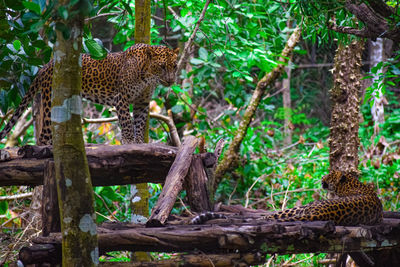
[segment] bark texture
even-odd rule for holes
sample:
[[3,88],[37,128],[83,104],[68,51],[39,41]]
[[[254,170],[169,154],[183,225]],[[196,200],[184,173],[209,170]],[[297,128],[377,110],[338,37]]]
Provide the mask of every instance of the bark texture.
[[[93,186],[104,186],[133,184],[146,182],[159,183],[163,183],[170,167],[175,159],[177,148],[159,144],[131,144],[118,146],[96,145],[86,146],[86,153]],[[37,186],[43,184],[43,178],[46,162],[53,157],[52,147],[42,146],[27,146],[20,148],[9,148],[0,150],[0,186],[21,185]]]
[[330,135],[329,141],[330,151],[329,161],[330,163],[330,170],[339,170],[345,172],[350,172],[358,174],[358,163],[359,165],[358,150],[360,141],[358,136],[359,124],[359,93],[361,89],[361,76],[360,72],[361,62],[361,57],[364,46],[363,41],[354,41],[346,46],[340,43],[336,53],[333,71],[334,79],[334,86],[330,91],[330,96],[332,104],[332,109]]
[[86,157],[81,124],[82,105],[80,96],[81,86],[81,62],[82,38],[84,19],[84,13],[88,8],[85,1],[79,1],[73,5],[69,0],[60,0],[56,8],[67,7],[69,18],[65,20],[60,18],[57,23],[65,24],[69,32],[56,30],[57,40],[54,46],[54,62],[53,85],[51,115],[53,139],[53,148],[60,215],[61,219],[63,266],[97,266],[99,261],[98,256],[96,216],[94,212],[94,200],[88,164]]
[[[142,226],[135,226],[110,224],[99,229],[99,247],[101,253],[119,250],[177,252],[187,252],[200,251],[205,254],[221,254],[231,251],[238,253],[271,254],[322,253],[342,253],[358,251],[373,251],[389,249],[399,247],[400,233],[400,219],[384,219],[381,224],[374,226],[366,226],[352,227],[336,226],[331,222],[316,221],[312,222],[289,222],[281,223],[262,220],[239,215],[225,214],[229,219],[219,219],[204,225],[170,225],[160,228],[146,228]],[[61,239],[60,234],[55,234],[49,237],[40,237],[33,240],[33,248],[43,244],[53,244],[53,250],[46,255],[49,259],[56,257],[57,247]],[[382,258],[376,260],[376,266],[385,266],[378,263],[388,260]],[[399,263],[398,259],[392,262],[394,267]],[[25,248],[26,252],[31,248]]]
[[187,174],[192,161],[194,151],[197,146],[197,139],[193,136],[187,136],[179,149],[175,160],[171,167],[166,179],[163,189],[153,210],[148,222],[147,221],[147,226],[160,226],[164,225],[171,211],[176,200],[178,195],[182,189],[184,180]]
[[[151,17],[150,0],[135,0],[135,43],[139,43],[150,44],[150,33]],[[147,183],[141,183],[131,186],[131,191],[134,192],[136,186],[137,192],[137,196],[141,199],[136,202],[132,202],[132,217],[134,222],[138,223],[139,221],[134,218],[147,218],[149,215],[149,192]],[[144,134],[144,142],[147,143],[149,142],[149,114],[147,117],[146,124]],[[145,255],[135,255],[140,259],[146,259],[149,258]]]
[[333,24],[329,25],[331,29],[340,33],[351,34],[361,37],[371,38],[372,40],[376,40],[378,38],[387,38],[392,40],[396,43],[400,43],[400,26],[398,23],[398,11],[394,7],[390,6],[383,0],[369,0],[363,1],[345,0],[345,8],[354,15],[365,25],[360,29]]
[[225,172],[233,168],[238,158],[238,152],[241,144],[246,134],[249,125],[254,116],[260,102],[266,91],[268,86],[272,84],[279,76],[282,72],[294,48],[300,39],[301,31],[300,24],[294,30],[287,42],[283,50],[279,59],[280,64],[277,65],[271,72],[266,74],[258,83],[249,104],[241,121],[238,129],[233,140],[226,151],[222,160],[217,166],[215,174],[215,188],[221,180]]

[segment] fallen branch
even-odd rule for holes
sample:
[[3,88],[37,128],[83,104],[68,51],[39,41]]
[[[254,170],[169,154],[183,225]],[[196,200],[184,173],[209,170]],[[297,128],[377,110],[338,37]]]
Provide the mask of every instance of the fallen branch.
[[171,211],[179,193],[182,190],[184,179],[187,174],[192,161],[194,151],[197,145],[198,141],[194,136],[187,136],[178,151],[175,159],[171,167],[165,180],[164,188],[163,189],[154,208],[153,207],[152,213],[147,223],[147,226],[159,226],[164,225]]
[[0,201],[7,201],[20,199],[27,198],[31,197],[33,193],[31,192],[27,192],[29,193],[24,193],[15,195],[7,196],[0,196]]
[[[157,183],[164,182],[169,169],[175,157],[177,149],[175,147],[158,144],[131,144],[117,146],[97,145],[87,146],[86,151],[92,182],[94,186],[132,184],[148,182]],[[4,162],[0,162],[0,186],[21,185],[27,185],[34,186],[43,184],[43,176],[44,166],[46,161],[52,160],[52,151],[50,146],[28,146],[21,148],[12,148],[1,150],[3,155]]]
[[[285,254],[308,253],[340,253],[358,251],[375,251],[381,249],[391,249],[399,246],[400,234],[400,219],[384,219],[381,224],[374,226],[346,227],[342,226],[334,226],[332,222],[315,221],[311,222],[289,222],[281,223],[262,220],[254,220],[236,215],[237,221],[226,219],[222,222],[204,225],[171,225],[159,228],[147,228],[140,226],[118,225],[114,223],[105,228],[98,227],[99,250],[101,255],[108,251],[126,250],[131,251],[185,252],[201,251],[205,253],[216,254],[225,253],[230,250],[236,253],[270,253]],[[44,250],[40,250],[43,258],[53,259],[57,257],[56,253],[61,251],[61,234],[57,233],[47,237],[38,237],[33,240],[33,246],[25,248],[20,252],[20,260],[22,251],[27,252],[44,245],[52,245],[52,250],[48,249],[47,255],[43,255]]]
[[[156,113],[149,113],[150,117],[153,118],[160,120],[166,123],[169,129],[169,130],[171,137],[172,142],[174,146],[179,147],[181,143],[179,137],[175,124],[173,120],[172,115],[170,110],[168,110],[168,116],[166,116]],[[113,116],[115,117],[105,118],[95,118],[97,119],[82,118],[82,124],[89,123],[100,123],[113,122],[118,121],[118,116]]]
[[193,266],[212,267],[219,266],[217,267],[245,266],[249,266],[260,265],[264,263],[265,259],[265,254],[257,253],[248,253],[240,254],[242,253],[207,254],[190,254],[189,255],[181,254],[177,256],[173,256],[171,259],[155,261],[143,262],[145,261],[131,262],[106,262],[100,263],[100,266],[107,266],[130,267],[156,267],[179,266]]

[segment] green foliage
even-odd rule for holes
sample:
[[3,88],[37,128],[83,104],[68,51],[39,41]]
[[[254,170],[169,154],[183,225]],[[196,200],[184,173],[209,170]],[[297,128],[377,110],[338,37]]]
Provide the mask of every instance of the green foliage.
[[[259,105],[257,113],[240,148],[240,159],[237,166],[218,187],[216,199],[225,203],[247,205],[254,208],[278,209],[306,203],[320,198],[324,193],[320,188],[320,178],[328,172],[329,103],[328,90],[333,85],[329,68],[296,68],[303,64],[332,63],[336,44],[332,40],[349,41],[352,37],[336,34],[326,28],[333,16],[337,25],[357,27],[353,16],[343,8],[344,1],[289,1],[289,5],[279,1],[267,0],[245,1],[211,1],[194,41],[194,55],[190,59],[191,69],[183,69],[179,78],[189,81],[181,86],[175,85],[170,88],[159,86],[154,95],[154,105],[164,113],[171,108],[177,128],[181,133],[204,136],[210,152],[221,137],[230,143],[235,133],[258,80],[275,67],[288,35],[304,16],[302,43],[295,48],[291,81],[292,109],[283,108],[280,94],[275,94],[280,86],[274,86],[271,91],[272,97],[265,96]],[[61,29],[65,38],[69,38],[69,27],[62,21],[79,13],[71,7],[54,8],[54,1],[35,0],[29,1],[3,0],[0,4],[8,8],[0,8],[0,15],[7,19],[0,20],[0,109],[3,115],[10,108],[17,106],[39,68],[49,61],[55,39],[54,28]],[[392,58],[372,69],[371,75],[378,77],[364,95],[366,100],[361,109],[364,120],[360,126],[360,167],[363,181],[377,185],[386,210],[399,210],[398,193],[400,189],[400,162],[399,157],[400,121],[399,96],[394,89],[400,82],[400,55],[398,51]],[[92,19],[98,14],[109,13],[108,19],[114,26],[116,32],[112,43],[126,49],[134,44],[134,1],[122,0],[98,0],[92,4],[88,1],[73,1],[72,5],[81,5],[83,12],[91,18],[84,27],[84,51],[96,59],[103,59],[108,52],[93,33]],[[152,44],[163,44],[176,41],[185,42],[191,35],[206,1],[184,0],[152,2],[152,14],[155,14],[151,29]],[[98,223],[110,220],[130,221],[132,212],[128,204],[135,196],[130,186],[95,187],[95,200]],[[117,123],[104,123],[99,125],[85,124],[83,127],[87,143],[120,144]],[[378,135],[374,135],[369,99],[378,90],[385,94],[389,103],[385,107],[385,120]],[[150,125],[150,138],[163,143],[169,142],[168,126],[163,122],[151,118]],[[284,121],[286,114],[290,114],[293,128],[293,141],[291,145],[284,145]],[[0,213],[10,219],[16,203],[1,202]],[[313,256],[298,256],[297,261],[304,260],[304,266],[318,265],[317,261],[325,255]],[[97,104],[92,112],[101,117],[112,117],[114,112]],[[150,184],[151,197],[150,208],[154,206],[162,185]],[[34,143],[32,126],[23,138],[21,144]],[[288,255],[275,258],[275,263],[279,264],[291,259]],[[172,211],[177,214],[184,209],[178,202]],[[160,9],[165,15],[165,21],[157,21]],[[159,34],[166,23],[168,27],[166,36]],[[18,190],[14,187],[0,194],[11,194]],[[112,255],[122,260],[126,255],[122,253]],[[185,192],[180,196],[185,201]]]

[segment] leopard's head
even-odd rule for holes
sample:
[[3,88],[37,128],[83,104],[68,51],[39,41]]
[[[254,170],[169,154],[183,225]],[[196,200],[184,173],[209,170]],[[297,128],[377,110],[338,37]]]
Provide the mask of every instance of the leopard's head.
[[174,50],[169,48],[165,46],[149,46],[147,49],[147,53],[150,60],[150,64],[148,70],[152,75],[156,76],[161,84],[165,86],[171,86],[175,81],[176,76],[177,60],[179,51],[179,47]]
[[322,178],[322,187],[332,193],[336,196],[340,197],[345,196],[349,196],[358,193],[359,189],[363,189],[363,185],[359,181],[353,174],[349,173],[344,173],[340,171],[334,170],[329,173]]

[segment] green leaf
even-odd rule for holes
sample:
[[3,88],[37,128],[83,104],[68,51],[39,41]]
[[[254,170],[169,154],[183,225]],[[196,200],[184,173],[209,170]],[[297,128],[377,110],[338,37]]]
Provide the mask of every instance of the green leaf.
[[203,60],[196,58],[192,58],[190,61],[191,64],[198,65],[202,64],[205,62]]
[[8,202],[6,201],[0,201],[0,214],[4,215],[7,211],[8,209]]
[[208,57],[208,53],[207,50],[202,47],[200,47],[199,50],[199,56],[202,60],[207,61]]
[[58,8],[58,12],[62,19],[67,20],[68,18],[68,13],[67,9],[63,6],[61,6]]
[[184,109],[182,105],[176,105],[172,107],[171,110],[172,112],[176,114],[182,112]]
[[40,7],[37,3],[26,1],[22,2],[22,3],[26,8],[35,13],[40,15],[41,11]]
[[120,1],[120,2],[124,7],[127,12],[132,16],[134,15],[132,10],[129,5],[129,4],[124,1]]
[[92,39],[87,39],[86,41],[85,39],[85,44],[92,58],[97,59],[97,60],[105,58],[107,55],[107,51],[99,44],[94,40]]
[[16,51],[17,50],[18,51],[21,47],[21,41],[19,40],[15,40],[13,43],[13,45]]
[[173,85],[171,88],[175,93],[179,94],[180,93],[184,93],[185,91],[181,89],[181,87],[177,85]]

